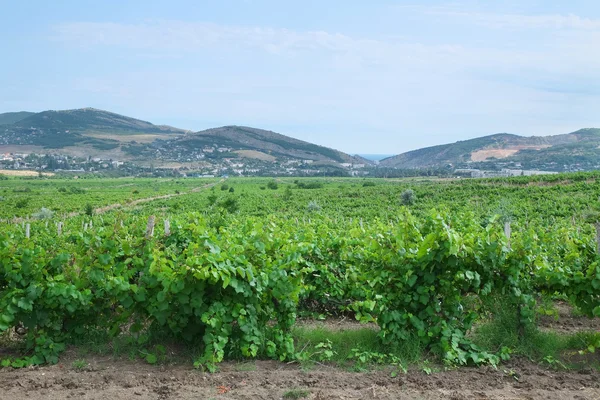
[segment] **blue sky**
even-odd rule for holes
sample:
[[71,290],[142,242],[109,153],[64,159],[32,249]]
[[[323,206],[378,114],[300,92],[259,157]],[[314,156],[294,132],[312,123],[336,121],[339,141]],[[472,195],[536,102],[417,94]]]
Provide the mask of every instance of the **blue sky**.
[[449,1],[333,0],[110,1],[24,1],[0,0],[0,112],[95,107],[162,124],[197,130],[229,124],[247,125],[271,130],[352,153],[398,153],[417,148],[502,132],[532,135],[567,133],[584,127],[600,127],[600,3],[596,0]]

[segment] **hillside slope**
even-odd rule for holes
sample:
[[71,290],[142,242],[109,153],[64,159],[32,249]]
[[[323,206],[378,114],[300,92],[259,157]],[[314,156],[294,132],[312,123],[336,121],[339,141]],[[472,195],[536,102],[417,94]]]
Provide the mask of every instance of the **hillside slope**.
[[252,150],[267,154],[276,158],[282,157],[318,161],[326,161],[342,163],[370,163],[364,159],[357,157],[332,149],[293,138],[270,131],[242,126],[226,126],[210,129],[186,135],[169,144],[180,148],[197,149],[211,146],[231,149],[231,151]]
[[13,124],[35,114],[35,113],[32,112],[23,111],[19,112],[14,112],[0,113],[0,125],[6,125]]
[[253,159],[259,162],[269,162],[291,160],[304,160],[335,165],[347,163],[352,164],[371,164],[367,160],[332,149],[296,139],[270,131],[242,126],[227,126],[196,132],[165,126],[155,125],[149,122],[93,108],[21,114],[17,117],[14,113],[0,114],[5,120],[14,122],[0,126],[0,150],[18,152],[20,145],[25,153],[30,151],[64,153],[81,157],[95,157],[144,162],[164,161],[191,162],[205,161],[209,163],[220,162],[224,159]]
[[466,167],[475,165],[485,167],[495,164],[511,166],[520,164],[524,167],[531,168],[546,168],[552,170],[564,170],[566,166],[579,166],[583,169],[594,169],[600,162],[600,129],[589,128],[566,134],[547,136],[538,136],[526,137],[505,133],[492,135],[454,143],[429,147],[408,152],[384,159],[380,162],[381,166],[400,168],[426,168],[450,166],[455,167]]

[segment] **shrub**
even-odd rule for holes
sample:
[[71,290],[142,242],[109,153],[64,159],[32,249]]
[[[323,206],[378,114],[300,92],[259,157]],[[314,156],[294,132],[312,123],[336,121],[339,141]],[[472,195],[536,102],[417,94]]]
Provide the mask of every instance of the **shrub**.
[[229,189],[229,185],[225,183],[223,183],[220,188],[223,191],[225,191]]
[[54,212],[49,209],[42,207],[40,211],[36,213],[32,214],[33,218],[42,220],[45,219],[50,219],[53,217],[54,213]]
[[233,193],[235,191],[233,187],[230,187],[229,190],[230,193]]
[[85,206],[84,211],[85,215],[90,216],[92,216],[94,212],[94,210],[93,206],[89,203],[88,202]]
[[322,208],[321,207],[316,201],[312,200],[308,203],[307,208],[309,212],[316,212],[321,211]]
[[303,189],[318,189],[323,187],[323,184],[319,182],[298,182],[297,185],[298,188]]
[[19,200],[15,203],[15,207],[18,208],[26,208],[29,203],[30,198],[24,198]]
[[291,186],[287,185],[283,197],[283,198],[285,201],[289,201],[292,199],[293,195],[292,191]]
[[411,205],[415,203],[417,198],[413,190],[412,189],[408,189],[402,192],[400,200],[401,200],[401,204],[406,205]]
[[232,197],[230,197],[226,199],[221,203],[221,207],[228,211],[229,213],[233,213],[237,211],[239,208],[238,200]]
[[208,201],[210,206],[214,205],[215,204],[218,197],[216,194],[212,193],[206,197]]
[[9,179],[6,175],[2,174],[0,174],[0,180],[7,180]]
[[61,187],[57,189],[59,191],[57,192],[65,193],[67,192],[67,188],[65,187]]
[[71,193],[74,194],[81,194],[85,193],[85,190],[77,187],[71,187],[70,190]]
[[374,182],[370,181],[368,181],[363,183],[363,187],[371,187],[376,186]]
[[278,185],[277,182],[273,181],[269,181],[271,182],[268,182],[267,186],[269,189],[276,190],[278,189]]

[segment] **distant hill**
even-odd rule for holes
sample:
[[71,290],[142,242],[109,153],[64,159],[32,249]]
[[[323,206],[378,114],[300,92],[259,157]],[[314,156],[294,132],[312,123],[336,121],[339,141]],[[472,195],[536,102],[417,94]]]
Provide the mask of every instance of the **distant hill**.
[[370,163],[366,160],[332,149],[289,137],[275,132],[243,126],[225,126],[188,134],[172,142],[170,146],[192,149],[202,148],[211,146],[230,149],[250,158],[252,153],[244,152],[245,149],[266,154],[276,158],[284,157],[307,160],[320,161],[331,161],[341,163]]
[[39,130],[49,129],[66,130],[84,133],[87,131],[107,131],[113,133],[177,133],[181,134],[187,131],[170,127],[153,125],[152,123],[93,108],[83,108],[80,109],[57,111],[52,110],[31,114],[22,119],[16,121],[13,125],[18,127],[27,128],[34,127]]
[[217,159],[251,159],[262,162],[282,161],[291,159],[334,164],[370,164],[368,160],[270,131],[241,126],[227,126],[196,132],[160,125],[93,108],[73,109],[75,110],[47,111],[36,113],[9,113],[0,115],[6,123],[0,127],[0,151],[5,150],[17,151],[20,146],[28,151],[66,153],[83,157],[90,156],[133,161],[152,162],[157,160],[182,162],[203,161],[210,163]]
[[15,123],[35,114],[35,113],[32,112],[23,111],[19,112],[16,112],[0,113],[0,125],[6,125]]
[[374,161],[379,161],[393,156],[393,154],[355,154],[355,156],[361,157],[367,160]]
[[589,128],[579,130],[573,133],[550,136],[538,136],[526,137],[504,133],[492,135],[454,143],[429,147],[408,152],[381,160],[380,165],[385,167],[406,168],[427,168],[451,166],[456,167],[479,166],[477,167],[501,166],[556,170],[583,169],[595,169],[600,167],[600,129]]

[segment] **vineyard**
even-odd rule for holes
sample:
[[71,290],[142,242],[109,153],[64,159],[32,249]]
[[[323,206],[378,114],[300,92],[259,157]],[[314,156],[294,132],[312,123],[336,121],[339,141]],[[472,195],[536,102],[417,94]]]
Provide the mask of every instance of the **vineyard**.
[[[311,350],[299,343],[298,331],[305,320],[359,320],[383,351],[355,347],[341,361],[353,366],[384,364],[401,371],[421,362],[402,356],[409,343],[441,367],[499,365],[522,355],[519,344],[540,336],[539,318],[551,314],[555,303],[567,304],[576,314],[594,320],[600,318],[600,247],[596,225],[600,220],[600,173],[584,173],[488,180],[367,180],[355,178],[307,179],[104,179],[77,180],[12,178],[0,181],[0,348],[0,363],[4,368],[59,363],[62,351],[84,338],[101,336],[107,341],[124,338],[138,346],[138,356],[152,364],[160,362],[166,342],[174,341],[195,349],[191,362],[198,370],[217,371],[224,360],[270,359],[288,363],[340,361],[330,339],[312,345]],[[592,356],[600,345],[600,332],[588,331],[570,337],[569,353]],[[507,329],[504,340],[481,340],[481,334],[495,324]],[[560,355],[537,354],[537,361],[568,367]],[[587,357],[591,367],[597,368],[594,357]]]

